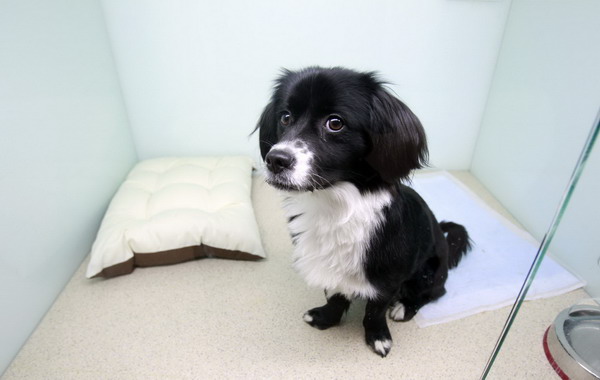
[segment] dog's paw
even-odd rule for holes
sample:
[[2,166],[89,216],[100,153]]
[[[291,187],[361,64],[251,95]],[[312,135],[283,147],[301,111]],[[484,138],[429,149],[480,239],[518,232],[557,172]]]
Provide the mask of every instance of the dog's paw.
[[367,342],[368,344],[375,353],[379,355],[383,358],[387,356],[390,351],[392,346],[392,342],[391,338],[378,338],[380,339],[375,339]]
[[406,306],[400,302],[395,302],[389,309],[389,316],[393,321],[400,322],[405,322],[409,321],[416,315],[417,311],[413,308],[409,306]]
[[389,316],[392,320],[397,322],[402,321],[404,321],[405,313],[406,310],[403,304],[399,302],[396,302],[390,307],[389,312]]
[[367,344],[372,350],[383,358],[387,356],[391,349],[392,345],[392,338],[387,325],[383,325],[378,328],[371,329],[369,328],[365,328],[365,340]]
[[311,324],[313,323],[314,319],[315,318],[311,315],[310,311],[308,311],[303,315],[303,319],[306,323]]
[[303,316],[303,320],[307,323],[313,327],[323,330],[339,324],[341,317],[333,314],[325,306],[312,309],[306,312]]

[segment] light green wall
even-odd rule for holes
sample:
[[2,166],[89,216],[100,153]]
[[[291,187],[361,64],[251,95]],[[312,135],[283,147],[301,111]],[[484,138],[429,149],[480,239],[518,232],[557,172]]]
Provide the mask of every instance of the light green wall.
[[0,374],[4,370],[89,251],[103,213],[110,198],[136,159],[136,155],[99,3],[94,0],[61,1],[10,0],[0,2],[0,237],[2,244],[0,255]]
[[392,84],[392,88],[418,115],[427,131],[432,166],[468,170],[495,64],[510,1],[386,0],[311,0],[295,1],[261,0],[251,1],[229,0],[209,1],[103,0],[107,24],[140,158],[174,154],[203,154],[244,153],[259,157],[257,134],[249,141],[247,136],[254,128],[262,109],[268,101],[273,81],[282,67],[297,69],[308,65],[345,66],[362,70],[377,70]]
[[[600,2],[593,0],[513,0],[506,27],[504,38],[472,164],[472,171],[485,185],[537,239],[541,239],[546,231],[567,184],[584,142],[600,107],[600,32]],[[600,268],[597,263],[600,238],[596,228],[600,207],[597,196],[600,174],[597,151],[584,173],[580,187],[550,249],[559,260],[590,283],[586,290],[600,297]]]

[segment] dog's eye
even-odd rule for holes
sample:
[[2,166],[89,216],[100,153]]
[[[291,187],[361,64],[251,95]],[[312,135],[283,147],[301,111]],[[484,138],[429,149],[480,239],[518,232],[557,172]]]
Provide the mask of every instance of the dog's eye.
[[292,121],[291,115],[288,113],[283,113],[280,118],[280,124],[283,126],[287,126],[291,124],[291,119]]
[[336,116],[332,116],[327,120],[325,125],[328,130],[334,132],[338,132],[343,129],[344,125],[342,119]]

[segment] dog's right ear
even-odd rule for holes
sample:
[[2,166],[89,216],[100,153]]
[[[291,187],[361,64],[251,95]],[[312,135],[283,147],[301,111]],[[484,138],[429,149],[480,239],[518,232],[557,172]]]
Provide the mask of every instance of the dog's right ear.
[[274,103],[272,100],[265,108],[260,117],[257,125],[253,132],[259,131],[259,144],[262,158],[264,159],[271,148],[276,142],[277,138],[277,121],[275,115],[275,110]]

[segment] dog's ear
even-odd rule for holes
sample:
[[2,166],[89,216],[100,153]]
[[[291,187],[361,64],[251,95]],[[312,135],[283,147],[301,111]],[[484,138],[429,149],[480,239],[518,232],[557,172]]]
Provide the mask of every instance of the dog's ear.
[[372,150],[366,158],[367,163],[387,182],[392,182],[400,178],[406,178],[412,170],[420,168],[427,165],[428,153],[426,138],[424,130],[418,118],[406,105],[386,91],[383,87],[379,87],[372,96],[369,133],[372,143]]
[[253,132],[259,131],[259,144],[262,158],[264,159],[272,146],[276,143],[277,137],[277,121],[275,111],[274,103],[272,100],[264,109],[260,117],[257,125]]

